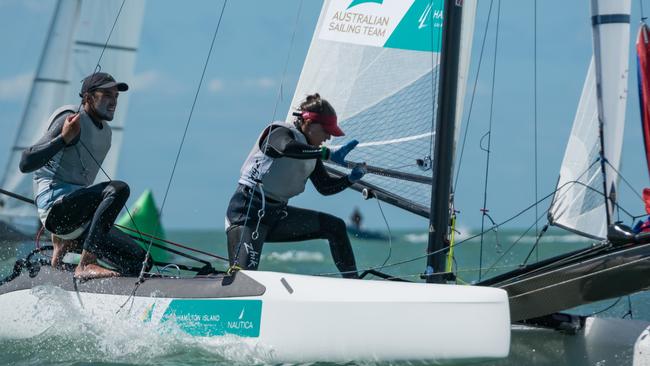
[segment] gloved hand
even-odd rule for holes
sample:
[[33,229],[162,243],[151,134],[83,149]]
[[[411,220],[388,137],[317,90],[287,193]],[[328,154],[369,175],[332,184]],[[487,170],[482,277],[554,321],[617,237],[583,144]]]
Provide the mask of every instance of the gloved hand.
[[351,172],[348,176],[348,180],[352,183],[356,183],[358,181],[367,173],[366,165],[364,162],[363,164],[359,164],[355,165]]
[[329,160],[337,164],[341,165],[345,165],[345,158],[347,154],[357,146],[359,142],[356,140],[351,140],[351,141],[339,148],[340,149],[330,151]]

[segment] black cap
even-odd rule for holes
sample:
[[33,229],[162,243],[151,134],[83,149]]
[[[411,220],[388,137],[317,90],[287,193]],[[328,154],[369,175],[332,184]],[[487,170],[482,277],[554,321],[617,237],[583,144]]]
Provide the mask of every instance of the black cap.
[[100,73],[95,73],[86,77],[83,81],[80,94],[82,98],[85,93],[100,89],[104,89],[108,88],[117,87],[118,91],[122,92],[127,91],[129,87],[126,83],[122,82],[117,82],[111,75],[107,73],[99,72]]

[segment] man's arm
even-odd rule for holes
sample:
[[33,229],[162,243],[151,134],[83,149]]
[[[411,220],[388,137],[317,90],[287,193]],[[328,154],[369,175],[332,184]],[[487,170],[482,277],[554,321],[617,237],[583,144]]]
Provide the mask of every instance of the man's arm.
[[[52,157],[61,150],[68,145],[74,145],[80,140],[78,115],[68,121],[67,119],[72,114],[61,114],[52,124],[48,129],[44,136],[33,145],[23,151],[19,167],[21,172],[26,173],[32,172],[47,164]],[[69,143],[65,142],[69,139]]]
[[352,185],[352,183],[347,176],[338,177],[338,178],[331,176],[327,171],[322,161],[318,159],[314,170],[309,177],[318,192],[323,195],[332,195],[340,192]]

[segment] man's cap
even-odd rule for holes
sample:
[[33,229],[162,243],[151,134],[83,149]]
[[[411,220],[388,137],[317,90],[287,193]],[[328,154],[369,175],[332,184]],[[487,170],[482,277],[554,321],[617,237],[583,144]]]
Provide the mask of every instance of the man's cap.
[[98,89],[105,89],[115,87],[117,87],[117,90],[121,92],[127,91],[129,87],[126,83],[122,82],[117,82],[110,74],[102,72],[97,72],[99,73],[94,73],[84,78],[81,89],[80,94],[83,97],[84,94]]

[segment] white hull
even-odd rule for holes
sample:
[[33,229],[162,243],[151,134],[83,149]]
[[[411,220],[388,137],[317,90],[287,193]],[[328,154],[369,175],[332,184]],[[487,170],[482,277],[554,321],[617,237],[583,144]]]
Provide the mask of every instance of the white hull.
[[[479,287],[336,279],[269,272],[244,272],[246,275],[263,285],[265,289],[260,296],[208,298],[171,298],[141,291],[131,299],[124,295],[69,291],[51,286],[39,286],[0,294],[0,313],[4,317],[0,338],[22,338],[36,336],[59,324],[58,312],[85,314],[110,324],[118,319],[160,329],[160,334],[171,328],[218,343],[233,338],[262,352],[266,361],[285,362],[372,360],[434,360],[442,362],[507,357],[510,344],[510,319],[506,292],[498,289]],[[125,307],[116,315],[121,305]]]

